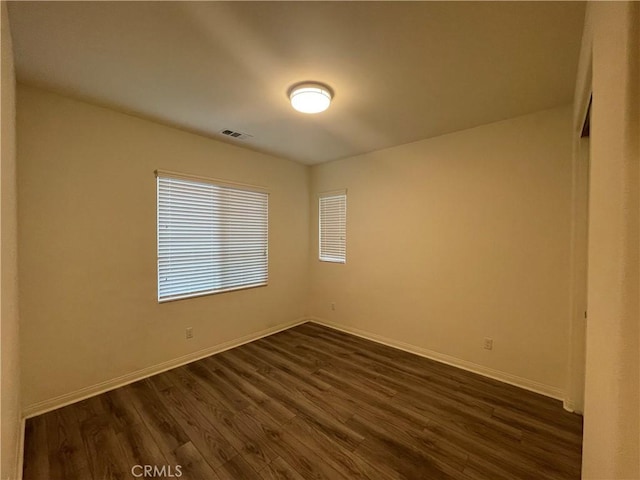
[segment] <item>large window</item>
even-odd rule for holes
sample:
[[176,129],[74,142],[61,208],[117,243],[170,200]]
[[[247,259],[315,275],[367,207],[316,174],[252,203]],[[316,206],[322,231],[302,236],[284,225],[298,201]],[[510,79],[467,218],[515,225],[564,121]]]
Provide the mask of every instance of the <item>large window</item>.
[[346,263],[346,191],[321,194],[319,200],[319,259],[323,261],[339,263]]
[[249,187],[230,185],[204,179],[157,171],[157,230],[158,252],[158,298],[159,302],[266,285],[268,277],[268,193]]

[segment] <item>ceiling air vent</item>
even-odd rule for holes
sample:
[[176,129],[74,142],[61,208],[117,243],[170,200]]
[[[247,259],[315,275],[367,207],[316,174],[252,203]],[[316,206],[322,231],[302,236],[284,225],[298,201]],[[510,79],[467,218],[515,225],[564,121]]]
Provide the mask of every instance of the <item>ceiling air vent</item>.
[[237,139],[241,140],[245,140],[254,137],[251,135],[246,133],[234,131],[229,129],[225,129],[220,131],[220,133],[226,136]]

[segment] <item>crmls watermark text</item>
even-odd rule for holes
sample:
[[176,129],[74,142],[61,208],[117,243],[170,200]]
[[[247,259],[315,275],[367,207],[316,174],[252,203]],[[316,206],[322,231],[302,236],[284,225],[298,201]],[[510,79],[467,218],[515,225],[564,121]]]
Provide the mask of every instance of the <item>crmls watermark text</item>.
[[169,465],[134,465],[131,469],[132,475],[137,478],[177,478],[182,476],[182,465],[177,465],[173,466]]

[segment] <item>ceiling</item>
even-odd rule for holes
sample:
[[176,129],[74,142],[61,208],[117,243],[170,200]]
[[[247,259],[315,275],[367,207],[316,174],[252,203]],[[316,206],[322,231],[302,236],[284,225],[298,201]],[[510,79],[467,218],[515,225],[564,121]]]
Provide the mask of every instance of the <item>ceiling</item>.
[[[20,2],[10,2],[9,9],[18,81],[37,86],[250,148],[309,164],[315,164],[427,138],[572,102],[585,6],[583,2],[101,2]],[[311,79],[328,84],[336,93],[328,111],[314,115],[299,114],[290,107],[286,93],[291,84]],[[244,140],[232,140],[218,133],[225,128],[253,135]]]

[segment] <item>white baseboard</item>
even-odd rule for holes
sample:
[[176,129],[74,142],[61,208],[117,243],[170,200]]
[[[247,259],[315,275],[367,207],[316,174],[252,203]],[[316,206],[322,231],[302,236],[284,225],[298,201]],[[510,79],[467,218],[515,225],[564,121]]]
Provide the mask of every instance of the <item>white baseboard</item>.
[[569,412],[574,413],[581,415],[583,415],[583,413],[582,409],[577,407],[575,401],[570,399],[563,399],[563,408]]
[[214,346],[210,347],[155,365],[151,366],[93,385],[49,399],[26,406],[23,411],[24,418],[30,418],[47,412],[123,386],[163,372],[239,346],[282,331],[307,322],[307,318],[302,318],[295,321],[285,323]]
[[19,443],[17,451],[16,468],[16,473],[17,475],[16,480],[22,480],[23,476],[24,455],[25,433],[26,423],[26,419],[22,418],[20,422]]
[[369,340],[443,363],[512,385],[559,400],[563,400],[564,392],[562,389],[524,378],[505,372],[493,369],[475,363],[437,352],[378,335],[355,328],[347,327],[315,317],[310,317],[309,321],[322,325]]

